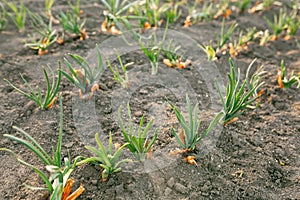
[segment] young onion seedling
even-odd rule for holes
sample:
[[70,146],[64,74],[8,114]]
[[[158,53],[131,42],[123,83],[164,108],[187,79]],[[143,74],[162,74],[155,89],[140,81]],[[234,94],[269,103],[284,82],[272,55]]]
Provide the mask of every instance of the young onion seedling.
[[57,39],[56,32],[57,31],[52,29],[52,20],[49,20],[49,24],[47,25],[44,21],[42,17],[33,13],[29,12],[29,15],[31,19],[31,23],[36,32],[39,36],[39,38],[37,42],[36,39],[30,36],[29,36],[31,41],[28,44],[25,40],[25,46],[26,46],[32,49],[38,50],[38,55],[43,55],[48,53],[48,49],[51,44],[53,44]]
[[62,25],[64,32],[71,34],[71,36],[80,38],[80,40],[84,40],[88,37],[86,31],[86,29],[84,29],[85,21],[85,20],[81,23],[78,21],[80,20],[77,13],[68,11],[65,13],[61,11],[60,14],[60,24]]
[[142,117],[140,121],[139,127],[137,131],[134,128],[133,122],[132,120],[130,107],[128,102],[127,104],[128,118],[128,124],[126,125],[127,129],[125,128],[124,123],[121,116],[122,106],[119,107],[118,114],[118,119],[120,127],[125,139],[128,143],[128,148],[133,154],[137,160],[142,162],[146,160],[148,158],[152,156],[150,156],[151,150],[151,148],[155,141],[157,137],[158,131],[158,129],[155,129],[154,134],[151,140],[148,138],[148,134],[149,130],[152,126],[154,119],[150,120],[150,121],[143,130],[144,120],[144,114]]
[[1,2],[0,4],[0,32],[4,30],[6,28],[7,24],[7,12],[3,4]]
[[263,70],[263,65],[259,66],[251,76],[250,77],[250,72],[253,66],[257,59],[254,59],[250,64],[247,70],[246,75],[247,85],[250,91],[251,90],[253,89],[251,88],[255,88],[254,92],[252,96],[253,98],[257,98],[258,101],[256,105],[255,106],[249,105],[246,107],[254,109],[258,107],[260,103],[260,96],[261,96],[263,91],[258,91],[259,87],[256,87],[260,84],[264,84],[265,83],[261,81],[264,76],[265,78],[265,76],[267,72]]
[[121,75],[119,71],[119,69],[115,64],[114,68],[109,61],[110,60],[107,60],[108,66],[112,73],[113,73],[114,77],[113,79],[118,82],[125,88],[129,88],[130,86],[130,84],[127,72],[127,66],[134,64],[132,63],[134,62],[128,63],[124,65],[120,56],[118,52],[116,50],[116,52],[121,68],[123,72],[124,78]]
[[168,21],[167,23],[162,40],[163,41],[157,41],[156,34],[154,31],[149,38],[149,43],[146,47],[145,41],[142,40],[142,37],[140,37],[139,44],[141,49],[148,58],[151,64],[151,69],[152,67],[151,73],[152,75],[156,75],[158,71],[158,62],[160,53],[162,49],[162,46],[165,40],[168,29]]
[[253,41],[256,32],[256,28],[254,27],[255,28],[250,28],[246,30],[246,33],[245,33],[242,31],[240,31],[239,36],[237,42],[235,39],[234,43],[229,43],[230,53],[231,57],[236,57],[241,51],[245,49],[246,51],[248,48],[248,43],[252,41]]
[[13,11],[13,13],[9,13],[8,11],[9,18],[10,17],[15,25],[16,25],[20,32],[24,31],[25,27],[26,17],[27,9],[24,4],[23,0],[20,0],[20,4],[18,8],[17,4],[13,1],[9,2],[5,0],[6,5]]
[[56,0],[45,0],[45,4],[46,14],[49,19],[55,24],[58,24],[59,22],[57,19],[56,20],[52,14],[51,10],[55,1]]
[[205,20],[209,20],[213,19],[214,14],[215,16],[214,4],[210,2],[204,2],[202,7],[201,11],[197,11],[196,6],[197,8],[198,1],[195,1],[192,7],[187,1],[183,1],[188,4],[187,5],[188,9],[188,13],[189,13],[185,21],[184,26],[184,27],[188,27],[197,22],[198,21]]
[[74,85],[78,88],[79,88],[79,97],[83,99],[89,99],[93,96],[93,92],[97,91],[99,88],[99,84],[98,86],[97,82],[102,72],[103,68],[102,56],[100,50],[96,44],[97,55],[98,59],[98,66],[94,68],[93,69],[85,59],[78,55],[69,54],[70,58],[76,63],[80,66],[80,69],[75,69],[72,65],[67,58],[64,58],[65,62],[66,63],[71,74],[65,71],[61,70],[62,74]]
[[159,56],[161,49],[161,44],[156,41],[156,37],[155,33],[150,36],[150,42],[148,46],[146,46],[142,39],[139,40],[139,44],[141,49],[148,58],[151,64],[152,71],[151,72],[152,75],[156,75],[158,71],[158,62]]
[[285,29],[287,28],[287,20],[288,18],[286,13],[281,9],[279,15],[274,15],[274,19],[273,22],[267,18],[265,18],[265,19],[272,30],[274,35],[273,40],[276,40],[281,32]]
[[103,13],[105,17],[105,20],[102,24],[101,28],[103,32],[108,32],[112,34],[121,34],[123,29],[121,24],[123,24],[126,28],[130,30],[132,29],[131,25],[128,20],[128,19],[133,18],[139,18],[139,17],[127,15],[124,15],[128,10],[129,9],[136,4],[140,2],[138,1],[129,2],[128,0],[118,1],[120,0],[101,0],[106,9]]
[[278,83],[280,87],[280,88],[285,89],[283,88],[288,88],[297,83],[297,88],[300,88],[300,71],[298,74],[294,74],[294,72],[293,70],[291,74],[289,79],[287,76],[287,74],[286,70],[283,59],[281,62],[281,71],[278,72]]
[[175,3],[172,1],[169,2],[171,3],[166,3],[166,6],[170,8],[169,9],[165,11],[166,18],[168,19],[169,23],[173,23],[177,21],[181,15],[182,14],[182,10],[178,8],[180,7],[179,6],[183,4],[185,2],[182,2],[184,1]]
[[253,1],[251,0],[238,0],[240,1],[236,1],[236,4],[239,9],[240,14],[241,13],[244,13],[247,9],[251,3]]
[[[220,87],[217,81],[217,85],[216,83],[223,107],[223,111],[222,111],[224,114],[223,118],[223,122],[224,126],[237,120],[240,115],[244,113],[246,108],[250,106],[258,97],[259,96],[255,94],[259,88],[263,85],[263,82],[259,82],[259,78],[258,81],[252,82],[251,88],[247,88],[247,79],[246,79],[242,82],[241,83],[240,74],[240,70],[238,67],[238,73],[237,78],[235,73],[233,60],[230,57],[229,61],[231,70],[228,74],[228,76],[229,82],[226,88],[226,94],[224,98],[222,94],[221,95]],[[252,78],[250,79],[257,80],[256,78]],[[252,75],[255,76],[257,75]]]
[[174,128],[172,128],[172,132],[175,137],[176,140],[181,147],[182,148],[187,151],[192,151],[196,148],[196,144],[202,140],[212,129],[216,123],[220,120],[223,115],[222,113],[219,113],[210,124],[206,130],[200,135],[199,134],[199,130],[201,121],[198,118],[198,104],[197,102],[193,109],[192,108],[188,95],[186,95],[186,99],[188,111],[188,122],[183,115],[183,114],[172,102],[168,101],[170,105],[175,113],[178,120],[182,128],[179,133],[176,132]]
[[164,57],[165,57],[163,61],[166,66],[177,69],[179,68],[182,69],[186,68],[190,65],[191,61],[189,60],[183,61],[183,56],[180,56],[179,52],[177,51],[182,47],[180,46],[175,47],[173,43],[173,40],[169,40],[168,46],[166,50],[163,46],[162,48],[162,50]]
[[[164,13],[166,14],[166,18],[168,19],[168,14],[170,17],[170,13],[166,12],[171,8],[171,4],[166,3],[161,5],[160,0],[146,0],[144,1],[140,1],[140,3],[134,6],[133,9],[134,14],[139,17],[140,23],[140,27],[144,29],[148,29],[152,27],[157,27],[161,26],[163,21],[161,18]],[[175,18],[171,18],[171,20],[174,19]]]
[[40,144],[31,136],[23,130],[17,127],[12,127],[21,133],[27,140],[8,134],[3,135],[11,140],[21,144],[25,146],[39,158],[45,166],[46,170],[50,173],[49,176],[44,172],[36,166],[29,163],[19,158],[17,154],[12,150],[5,148],[0,148],[0,150],[8,152],[13,155],[20,164],[30,168],[38,174],[42,179],[46,185],[46,188],[40,188],[29,186],[31,188],[36,189],[40,189],[49,191],[50,195],[50,200],[66,200],[71,198],[75,200],[84,190],[82,184],[75,192],[70,195],[71,188],[73,184],[69,184],[75,180],[70,179],[71,175],[74,170],[76,166],[77,161],[81,157],[76,157],[72,165],[69,158],[64,158],[64,165],[62,165],[61,160],[61,151],[63,128],[63,118],[62,101],[60,96],[60,126],[57,144],[56,151],[53,150],[52,155],[48,154]]
[[204,52],[205,52],[209,61],[213,61],[217,59],[216,56],[216,51],[212,45],[213,44],[208,45],[204,45],[198,44],[198,47],[202,49],[203,51]]
[[121,171],[121,169],[120,165],[125,162],[129,162],[132,160],[128,159],[124,159],[119,161],[121,154],[123,150],[128,144],[129,143],[126,143],[120,147],[121,146],[115,145],[115,151],[113,148],[112,135],[110,131],[109,144],[109,148],[107,149],[100,140],[97,132],[95,135],[95,139],[98,146],[98,150],[94,147],[90,146],[86,146],[84,147],[96,155],[93,157],[86,158],[83,160],[77,163],[77,166],[81,165],[85,163],[95,163],[99,164],[102,169],[103,167],[102,176],[102,181],[107,181],[110,175]]
[[52,83],[50,83],[50,82],[47,70],[43,67],[43,71],[45,78],[47,87],[46,94],[42,94],[42,89],[38,86],[36,86],[36,90],[33,89],[22,75],[21,76],[22,80],[23,80],[26,87],[28,88],[29,92],[27,92],[19,88],[18,88],[5,78],[4,81],[18,92],[22,94],[36,103],[40,109],[45,109],[52,108],[53,105],[57,98],[56,96],[58,92],[61,79],[61,74],[60,70],[61,66],[59,61],[58,64],[58,77],[55,83],[55,76],[53,71],[50,66],[47,66],[53,78],[52,79]]
[[73,5],[71,2],[68,2],[69,6],[73,11],[73,13],[77,15],[79,19],[80,15],[84,14],[83,13],[83,10],[80,9],[80,0],[77,0],[76,4]]
[[226,29],[225,28],[225,19],[223,19],[222,25],[221,32],[220,36],[216,35],[217,41],[217,52],[221,51],[222,47],[229,41],[233,32],[238,25],[237,23],[233,23],[231,26]]

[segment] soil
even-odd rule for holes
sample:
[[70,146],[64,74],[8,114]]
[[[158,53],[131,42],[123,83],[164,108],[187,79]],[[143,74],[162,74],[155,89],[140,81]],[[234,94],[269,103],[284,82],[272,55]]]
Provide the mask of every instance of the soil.
[[[174,115],[167,103],[166,98],[185,109],[185,93],[189,93],[193,102],[199,102],[202,123],[201,130],[207,127],[219,107],[215,98],[216,90],[209,87],[210,80],[193,64],[188,69],[176,70],[165,68],[160,60],[158,79],[149,78],[150,63],[140,51],[132,51],[121,56],[125,62],[135,61],[134,66],[127,69],[131,79],[131,87],[127,90],[113,80],[109,70],[104,71],[99,82],[101,89],[95,93],[90,101],[78,100],[76,89],[64,78],[60,88],[63,98],[64,123],[63,140],[63,157],[67,157],[69,152],[72,159],[79,155],[87,156],[91,155],[83,146],[94,144],[94,134],[98,131],[103,141],[107,141],[109,132],[113,133],[114,142],[125,143],[115,117],[119,105],[125,107],[128,99],[134,120],[137,124],[144,113],[146,122],[155,117],[154,127],[160,131],[153,148],[153,159],[148,161],[144,165],[132,164],[123,164],[123,171],[113,175],[107,182],[101,182],[101,167],[90,164],[78,167],[72,175],[76,180],[75,189],[82,183],[86,191],[77,199],[291,199],[300,199],[300,94],[298,88],[280,89],[277,83],[277,73],[280,68],[280,61],[284,59],[288,71],[300,72],[300,51],[295,40],[300,41],[300,30],[293,38],[287,41],[281,38],[262,47],[256,42],[252,43],[247,51],[243,51],[235,60],[244,78],[247,67],[254,58],[258,58],[256,66],[263,64],[268,76],[263,77],[264,84],[260,107],[255,110],[249,110],[235,122],[225,127],[217,126],[207,138],[197,146],[197,151],[193,154],[196,158],[197,166],[188,164],[180,155],[170,156],[169,152],[179,147],[171,133],[172,125],[177,130],[179,126]],[[2,135],[6,134],[21,135],[11,127],[16,126],[28,132],[50,153],[56,143],[59,127],[59,107],[57,102],[53,109],[39,110],[36,105],[7,85],[2,79],[6,78],[21,88],[25,88],[19,76],[20,72],[31,85],[43,84],[42,66],[49,64],[53,69],[57,69],[57,60],[62,60],[69,53],[77,54],[86,57],[95,46],[108,39],[113,41],[116,37],[101,33],[100,28],[104,18],[102,14],[103,7],[98,1],[81,1],[89,37],[86,41],[70,40],[61,45],[54,44],[47,55],[39,56],[35,52],[23,46],[23,41],[33,30],[29,25],[23,33],[18,33],[12,24],[6,30],[0,33],[0,69],[0,146],[12,149],[26,161],[42,166],[41,162],[30,152],[20,144],[12,142]],[[0,199],[45,199],[48,192],[28,189],[25,185],[40,186],[44,183],[35,172],[19,164],[10,154],[0,152],[2,163],[0,167]],[[170,30],[175,30],[198,42],[207,44],[221,28],[222,20],[200,22],[188,28],[182,28],[185,13],[175,24],[170,24]],[[279,12],[279,6],[274,6],[269,10],[252,14],[233,14],[227,22],[237,21],[241,29],[255,27],[259,30],[266,30],[268,26],[263,17],[270,17]],[[204,54],[193,54],[183,45],[187,52],[186,56],[192,58],[192,62],[198,59],[202,64],[215,66],[220,73],[219,81],[227,83],[226,74],[229,70],[228,55],[223,56],[212,64],[208,63]],[[25,4],[32,11],[40,13],[44,5],[44,0],[34,1],[26,0]],[[53,10],[55,15],[61,10],[67,8],[67,1],[56,1]],[[172,72],[179,74],[184,82],[168,79]],[[169,85],[163,85],[158,80],[168,80]],[[188,83],[191,91],[184,91]],[[126,149],[124,157],[130,156]]]

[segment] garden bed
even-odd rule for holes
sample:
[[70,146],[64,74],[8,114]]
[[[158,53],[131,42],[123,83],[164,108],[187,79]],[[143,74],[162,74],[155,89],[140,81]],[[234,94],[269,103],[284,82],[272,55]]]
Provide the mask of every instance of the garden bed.
[[[84,146],[94,144],[94,134],[99,131],[102,140],[107,140],[111,130],[114,142],[125,143],[118,123],[116,102],[124,106],[127,99],[131,104],[133,119],[137,122],[144,113],[147,122],[155,116],[154,126],[159,129],[158,137],[153,147],[154,159],[142,164],[123,164],[123,171],[112,175],[106,183],[101,181],[101,170],[99,166],[89,164],[78,167],[73,174],[76,181],[75,189],[82,183],[85,190],[78,199],[300,199],[300,90],[294,86],[282,90],[277,83],[277,74],[280,69],[281,60],[284,60],[288,71],[300,72],[300,50],[295,40],[300,40],[300,30],[289,41],[281,38],[261,46],[257,41],[249,45],[249,49],[240,53],[234,60],[236,66],[241,68],[242,77],[244,77],[248,66],[254,58],[257,58],[256,66],[263,65],[267,75],[262,79],[265,83],[262,87],[263,92],[259,108],[245,112],[237,121],[224,127],[218,125],[205,140],[197,145],[198,151],[194,154],[197,166],[188,164],[182,156],[169,153],[179,147],[171,131],[172,126],[178,129],[179,125],[175,116],[167,102],[166,98],[185,109],[185,93],[191,95],[192,102],[198,101],[202,123],[200,129],[207,127],[217,111],[220,102],[215,99],[217,88],[210,88],[208,83],[214,84],[215,79],[205,76],[205,71],[215,67],[219,74],[218,80],[227,84],[226,74],[229,70],[228,53],[212,63],[208,61],[205,54],[194,44],[200,54],[192,53],[185,55],[191,58],[192,65],[185,69],[171,69],[164,66],[161,58],[159,63],[158,78],[151,77],[150,72],[151,66],[147,58],[138,49],[122,55],[123,62],[135,62],[128,70],[132,86],[128,90],[122,89],[120,84],[114,81],[112,73],[107,69],[100,78],[100,88],[89,101],[79,100],[77,91],[72,84],[63,77],[60,88],[63,99],[63,110],[64,116],[62,154],[66,158],[69,152],[71,158],[81,155],[91,156]],[[107,41],[119,38],[101,32],[101,24],[105,17],[101,14],[105,7],[97,1],[82,1],[81,8],[84,12],[82,17],[87,19],[85,27],[89,36],[86,40],[70,40],[61,45],[55,44],[50,47],[48,54],[40,56],[23,45],[23,41],[33,30],[29,27],[22,33],[18,33],[12,24],[0,34],[0,92],[0,146],[12,149],[26,161],[42,166],[41,162],[23,146],[4,137],[3,134],[12,134],[20,136],[11,126],[17,126],[31,134],[48,152],[52,151],[51,146],[55,146],[59,130],[59,106],[57,102],[52,109],[39,110],[35,104],[6,84],[3,79],[7,79],[22,88],[24,84],[18,74],[22,73],[31,86],[44,81],[41,66],[49,65],[53,69],[57,69],[57,60],[62,60],[70,53],[87,57],[95,48],[96,42],[101,47]],[[39,176],[31,170],[21,165],[10,155],[1,151],[0,199],[46,199],[48,194],[44,191],[38,191],[27,188],[24,184],[38,186],[44,184]],[[195,23],[190,27],[183,27],[186,10],[175,23],[169,25],[169,31],[176,31],[191,39],[186,43],[193,41],[206,44],[221,30],[222,19]],[[263,16],[270,18],[279,11],[279,6],[274,6],[269,10],[251,14],[247,13],[241,14],[233,13],[227,23],[237,21],[239,28],[244,29],[255,26],[259,30],[264,30],[269,28]],[[41,12],[44,1],[25,1],[25,5],[33,12]],[[67,1],[56,1],[53,7],[54,14],[68,7]],[[171,83],[174,74],[181,78]],[[198,66],[204,67],[202,73]],[[86,112],[90,115],[79,115]],[[125,155],[131,156],[127,151]]]

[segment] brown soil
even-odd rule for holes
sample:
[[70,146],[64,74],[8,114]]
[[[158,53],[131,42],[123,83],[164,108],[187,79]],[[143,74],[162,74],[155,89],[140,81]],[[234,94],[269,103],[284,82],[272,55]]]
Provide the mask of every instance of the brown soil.
[[[260,107],[256,110],[250,110],[240,117],[238,121],[225,127],[214,130],[211,136],[197,146],[199,150],[195,153],[198,166],[189,165],[179,156],[169,156],[168,153],[178,147],[170,131],[172,126],[179,127],[166,102],[165,97],[176,103],[184,102],[186,90],[175,96],[170,88],[157,84],[145,84],[135,90],[131,88],[129,99],[133,115],[137,122],[143,113],[147,121],[155,115],[156,121],[154,126],[159,128],[159,135],[154,147],[154,155],[160,155],[158,159],[143,166],[133,165],[123,165],[124,170],[114,175],[106,182],[102,182],[100,167],[92,165],[87,165],[77,168],[73,175],[76,180],[76,188],[82,182],[86,191],[77,199],[300,199],[300,92],[295,86],[284,90],[279,88],[276,80],[281,60],[284,59],[288,71],[300,71],[300,51],[295,41],[300,39],[300,30],[295,37],[287,41],[280,38],[262,47],[256,42],[249,46],[249,50],[241,53],[235,61],[244,75],[249,64],[254,58],[258,58],[257,64],[263,64],[268,74],[264,79],[263,94]],[[49,64],[54,70],[57,66],[57,60],[61,60],[69,53],[78,54],[84,57],[96,44],[114,37],[101,33],[100,27],[104,18],[102,14],[103,6],[93,1],[82,1],[83,17],[87,18],[86,27],[89,37],[86,41],[70,40],[61,46],[54,44],[47,55],[40,56],[23,46],[23,40],[33,31],[30,27],[23,33],[18,33],[12,25],[0,34],[0,69],[0,146],[12,149],[25,160],[41,166],[40,161],[21,145],[4,138],[2,134],[12,134],[20,136],[11,126],[17,126],[28,132],[49,152],[56,143],[59,126],[59,108],[57,104],[53,109],[42,111],[26,98],[9,87],[3,80],[4,77],[22,88],[23,84],[19,76],[21,72],[31,85],[40,84],[43,77],[41,66]],[[71,158],[81,155],[90,156],[84,145],[93,143],[94,133],[85,133],[80,131],[92,126],[89,116],[79,116],[87,118],[78,118],[76,108],[88,107],[89,102],[78,102],[76,89],[64,78],[60,87],[63,97],[64,121],[63,156],[67,156],[69,151]],[[35,172],[17,163],[13,157],[0,151],[1,165],[0,188],[0,199],[42,199],[46,192],[30,190],[24,184],[40,186],[42,181]],[[95,105],[95,114],[103,139],[108,139],[109,130],[113,132],[115,142],[124,142],[116,118],[116,105],[112,104],[117,91],[121,86],[112,79],[112,74],[106,69],[100,81],[101,88],[90,102]],[[215,110],[210,108],[213,103],[206,95],[210,92],[204,84],[198,84],[206,81],[192,65],[189,69],[176,71],[188,81],[198,100],[204,128],[209,124]],[[170,30],[174,29],[201,43],[208,43],[221,28],[221,20],[199,23],[189,28],[182,28],[183,17],[170,26]],[[252,14],[234,14],[229,21],[237,21],[241,29],[255,26],[259,31],[269,28],[262,16],[272,17],[280,9],[275,6],[268,11]],[[135,67],[129,68],[129,73],[135,71],[142,81],[144,73],[149,73],[150,64],[140,52],[136,51],[123,55],[124,61],[135,61]],[[226,83],[226,73],[229,69],[228,56],[223,56],[215,63]],[[43,1],[29,1],[25,3],[33,11],[39,12],[39,8],[43,9]],[[56,1],[53,9],[55,14],[67,7],[67,1]],[[160,69],[159,74],[166,75],[168,69]],[[164,68],[161,61],[160,68]],[[91,130],[98,131],[97,127]]]

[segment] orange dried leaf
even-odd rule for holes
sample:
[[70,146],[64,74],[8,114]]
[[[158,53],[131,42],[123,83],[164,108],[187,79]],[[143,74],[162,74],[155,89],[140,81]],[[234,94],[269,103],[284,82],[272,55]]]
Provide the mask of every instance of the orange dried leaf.
[[173,67],[173,65],[169,59],[163,59],[163,63],[167,66],[169,67]]
[[236,122],[238,119],[238,117],[236,117],[234,118],[229,121],[223,124],[225,125],[222,126],[225,126],[232,123]]
[[81,9],[79,12],[79,17],[84,13],[83,9],[82,11]]
[[[147,153],[147,159],[152,159],[153,157],[152,153],[152,149],[150,148]],[[148,141],[147,144],[146,146],[148,146]]]
[[118,150],[121,146],[121,144],[120,143],[116,143],[114,144],[115,150]]
[[64,42],[64,40],[60,37],[57,39],[57,43],[60,45],[62,45]]
[[280,71],[279,70],[278,75],[277,81],[281,89],[282,88],[283,90],[284,86],[284,85],[282,81],[282,72]]
[[110,33],[116,35],[120,35],[121,33],[120,29],[119,31],[114,25],[112,26],[111,27],[109,30]]
[[184,63],[184,68],[187,68],[190,64],[191,66],[191,61],[187,59]]
[[177,149],[172,151],[171,150],[170,155],[176,155],[188,152],[188,150],[186,149]]
[[94,84],[91,88],[91,92],[93,92],[99,90],[99,85],[98,84]]
[[187,16],[185,22],[184,23],[184,27],[188,27],[192,26],[192,22],[191,21],[192,17],[191,16]]
[[278,38],[278,36],[274,35],[272,37],[271,35],[270,41],[276,41]]
[[151,24],[149,22],[145,22],[144,24],[144,28],[143,26],[144,30],[147,30],[151,28]]
[[84,29],[79,32],[81,33],[80,40],[84,40],[88,38],[88,36],[86,32],[86,29]]
[[224,10],[222,14],[223,18],[227,18],[231,16],[231,12],[232,13],[230,9],[225,9],[227,10]]
[[192,165],[196,165],[197,167],[197,164],[195,160],[195,156],[187,156],[185,159],[187,162],[188,163]]
[[164,20],[162,18],[160,21],[159,19],[158,26],[161,26]]
[[183,129],[180,129],[179,136],[180,139],[183,144],[185,144],[185,135]]
[[103,32],[107,32],[107,28],[106,27],[107,23],[108,22],[104,21],[103,22],[101,25],[101,31]]
[[49,107],[51,109],[52,108],[54,104],[57,99],[57,97],[54,97],[50,103],[48,104],[46,108],[48,109]]
[[75,182],[75,180],[71,178],[69,179],[68,179],[66,184],[64,188],[61,200],[66,200],[68,197]]
[[44,55],[48,53],[48,50],[46,48],[45,50],[39,49],[38,51],[38,55]]
[[264,94],[264,90],[260,90],[258,93],[258,97],[259,97],[263,96],[261,95]]
[[83,186],[81,184],[80,187],[69,196],[68,196],[66,200],[76,200],[83,192],[85,190]]

